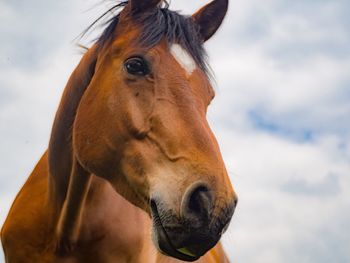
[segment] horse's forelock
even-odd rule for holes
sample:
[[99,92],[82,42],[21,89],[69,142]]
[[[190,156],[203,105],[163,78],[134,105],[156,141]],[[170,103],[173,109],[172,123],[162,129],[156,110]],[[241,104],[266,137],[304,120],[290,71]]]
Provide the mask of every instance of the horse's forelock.
[[[207,61],[207,56],[203,46],[203,42],[201,39],[198,26],[193,20],[191,16],[185,16],[178,13],[178,12],[169,10],[169,5],[167,1],[163,1],[161,5],[155,9],[139,14],[134,18],[136,22],[141,28],[140,32],[142,32],[136,41],[138,41],[140,45],[147,48],[151,48],[156,45],[164,38],[171,44],[176,43],[181,45],[193,58],[198,65],[204,72],[209,73],[209,67]],[[97,39],[96,43],[101,49],[116,37],[115,30],[119,23],[121,16],[121,12],[128,3],[128,1],[123,1],[111,7],[97,19],[82,33],[81,37],[93,29],[96,24],[104,20],[103,24],[105,28],[102,33]]]

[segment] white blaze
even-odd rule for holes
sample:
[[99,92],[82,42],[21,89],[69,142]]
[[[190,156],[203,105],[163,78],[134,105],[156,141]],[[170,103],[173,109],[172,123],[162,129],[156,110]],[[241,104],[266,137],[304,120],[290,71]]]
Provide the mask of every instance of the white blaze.
[[178,44],[173,44],[171,47],[171,53],[180,65],[184,68],[188,75],[191,75],[192,73],[196,68],[197,67],[196,63],[190,54]]

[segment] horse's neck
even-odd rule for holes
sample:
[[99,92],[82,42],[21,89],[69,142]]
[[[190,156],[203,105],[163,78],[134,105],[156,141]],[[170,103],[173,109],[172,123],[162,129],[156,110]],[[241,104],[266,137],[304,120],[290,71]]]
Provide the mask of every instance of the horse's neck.
[[[99,240],[103,237],[107,237],[105,241],[108,245],[113,246],[113,250],[121,249],[120,254],[126,254],[133,251],[140,251],[141,254],[148,255],[155,255],[155,249],[151,242],[150,232],[151,224],[150,217],[141,209],[133,205],[116,192],[108,182],[94,175],[93,177],[83,213],[83,219],[81,227],[80,241],[84,243],[89,243],[90,241]],[[147,260],[143,262],[153,262]],[[122,251],[129,249],[131,251]]]
[[49,176],[49,197],[54,206],[56,211],[60,210],[65,198],[72,168],[72,161],[73,157],[72,148],[72,129],[76,113],[80,100],[91,80],[94,73],[97,54],[96,47],[92,47],[83,57],[71,76],[64,91],[59,107],[56,114],[53,126],[48,150]]

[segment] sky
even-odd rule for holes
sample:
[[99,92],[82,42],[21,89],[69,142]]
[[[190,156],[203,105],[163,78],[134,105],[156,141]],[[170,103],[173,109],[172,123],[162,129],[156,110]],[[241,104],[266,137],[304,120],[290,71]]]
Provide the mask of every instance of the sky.
[[[239,203],[231,225],[223,239],[225,249],[233,263],[327,263],[331,262],[350,263],[350,35],[349,0],[264,0],[236,0],[230,2],[228,14],[223,25],[215,36],[205,44],[215,76],[216,97],[209,110],[208,119],[221,147],[222,153],[233,184],[239,196]],[[81,57],[81,51],[74,40],[82,31],[111,5],[114,1],[86,0],[74,0],[48,1],[0,0],[0,98],[0,225],[2,225],[12,201],[47,146],[54,115],[67,79]],[[171,9],[181,10],[183,14],[191,14],[207,2],[201,1],[172,0]],[[94,34],[81,42],[88,45]],[[5,261],[0,251],[0,263]]]

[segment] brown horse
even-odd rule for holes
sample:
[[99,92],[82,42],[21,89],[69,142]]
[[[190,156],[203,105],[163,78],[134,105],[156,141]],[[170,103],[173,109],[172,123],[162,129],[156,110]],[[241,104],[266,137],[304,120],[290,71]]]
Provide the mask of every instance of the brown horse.
[[209,81],[203,43],[215,33],[226,15],[228,0],[215,0],[187,18],[171,10],[160,0],[131,0],[117,5],[112,9],[121,8],[120,12],[113,18],[97,42],[88,50],[71,76],[64,92],[54,123],[48,149],[17,196],[2,229],[1,238],[7,263],[73,262],[175,262],[179,260],[205,262],[228,262],[219,240],[229,223],[237,202],[237,198],[231,185],[215,138],[206,120],[206,109],[215,95]]

